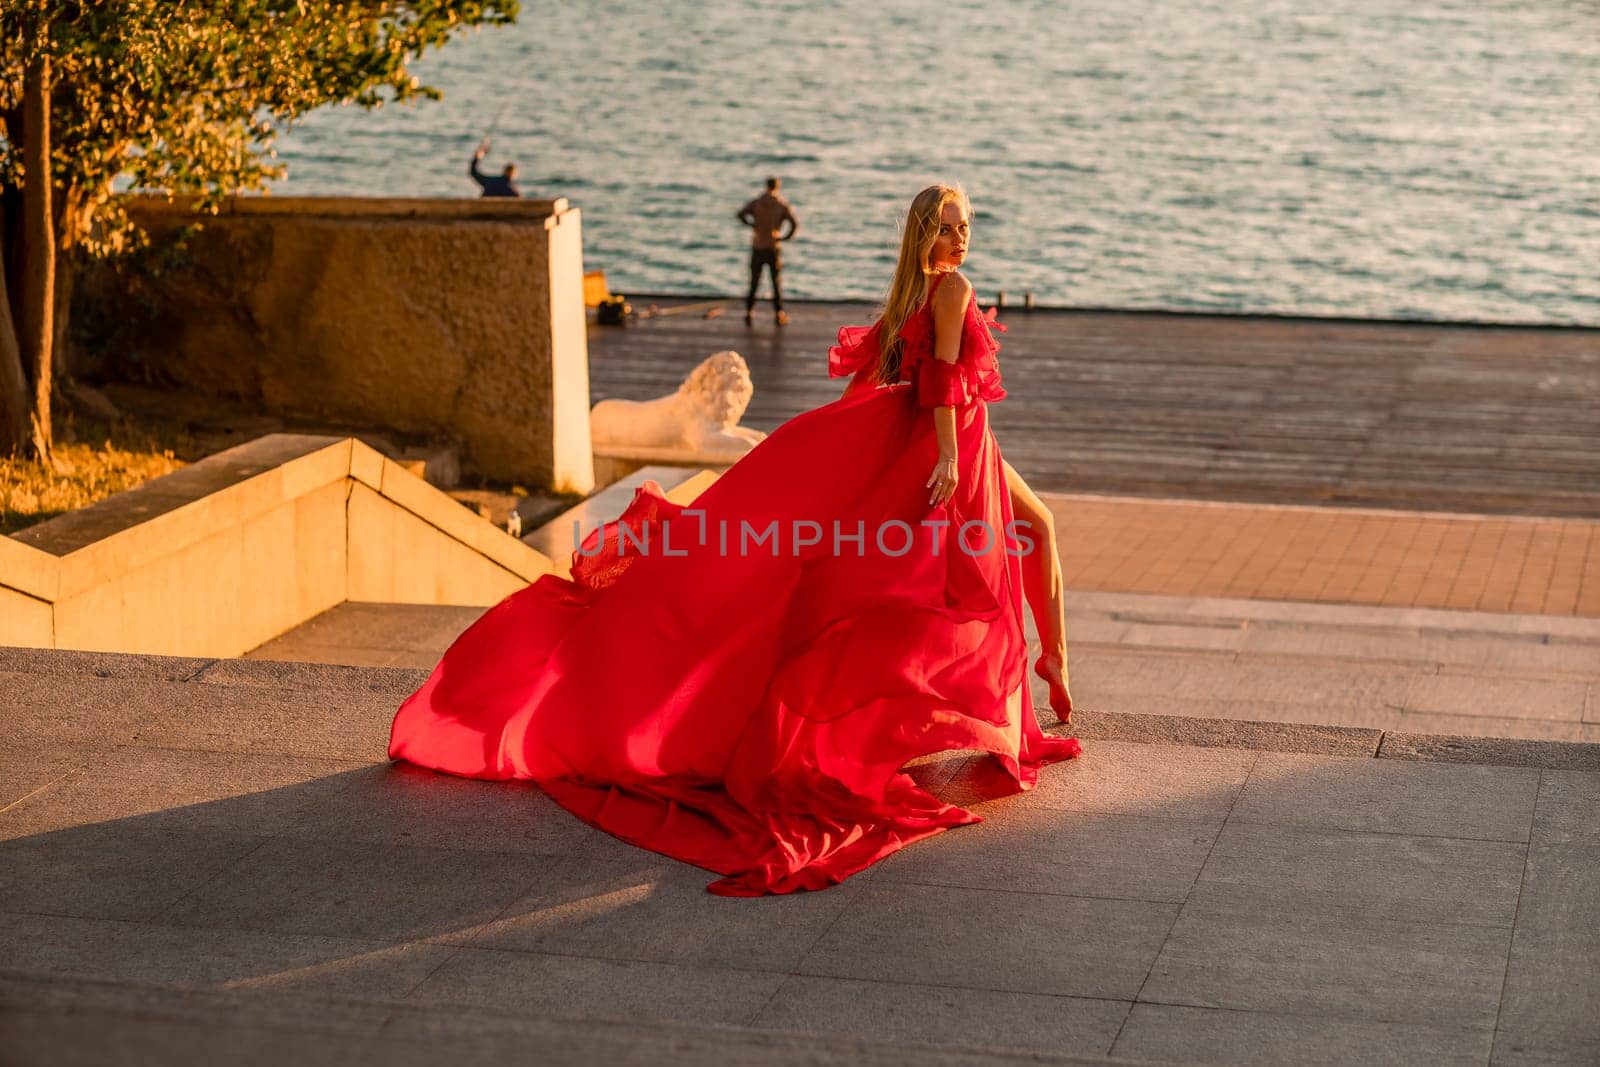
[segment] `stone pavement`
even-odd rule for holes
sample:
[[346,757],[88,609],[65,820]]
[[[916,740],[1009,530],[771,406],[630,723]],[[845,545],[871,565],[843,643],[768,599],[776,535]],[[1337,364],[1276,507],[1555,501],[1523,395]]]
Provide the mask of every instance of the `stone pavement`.
[[431,668],[453,640],[485,611],[483,607],[345,602],[247,653],[245,658],[382,667]]
[[1056,518],[1066,583],[1073,589],[1193,596],[1235,597],[1600,617],[1600,521],[1521,517],[1060,494],[1042,494]]
[[0,1061],[19,1064],[137,1060],[208,1062],[240,1041],[245,1063],[286,1051],[309,1062],[484,1062],[512,1051],[549,1061],[692,1062],[1097,1062],[1099,1058],[1186,1062],[1591,1063],[1600,1052],[1600,766],[1592,746],[1488,740],[1474,749],[1360,729],[1086,714],[1084,758],[1049,770],[1031,795],[1000,796],[990,760],[955,753],[915,769],[926,786],[985,815],[985,822],[917,844],[833,890],[738,901],[705,894],[710,875],[594,833],[525,784],[459,781],[384,761],[392,708],[421,677],[409,670],[0,650],[0,1002]]

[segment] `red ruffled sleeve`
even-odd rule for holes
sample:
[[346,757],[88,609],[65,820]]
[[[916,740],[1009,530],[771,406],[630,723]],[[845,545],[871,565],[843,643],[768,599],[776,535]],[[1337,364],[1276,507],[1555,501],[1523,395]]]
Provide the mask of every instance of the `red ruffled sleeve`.
[[970,390],[974,395],[990,402],[998,401],[1007,395],[1002,383],[997,357],[1001,344],[992,336],[992,331],[1006,332],[1006,326],[996,320],[997,309],[993,307],[984,312],[978,312],[975,300],[970,304],[964,326],[962,362],[967,364]]
[[856,373],[862,369],[874,365],[879,357],[878,326],[874,324],[867,326],[844,326],[839,329],[838,344],[829,349],[829,377],[845,377]]
[[[1006,397],[995,356],[1000,346],[990,332],[1007,328],[996,320],[997,310],[978,311],[975,298],[970,297],[963,324],[959,358],[952,364],[938,359],[933,353],[933,318],[930,304],[926,304],[907,320],[899,333],[902,342],[899,380],[912,383],[918,404],[929,407],[963,407],[981,399],[992,402]],[[859,388],[866,388],[880,358],[879,322],[869,326],[846,326],[839,329],[838,344],[829,348],[829,373],[831,377],[856,376],[846,397]]]

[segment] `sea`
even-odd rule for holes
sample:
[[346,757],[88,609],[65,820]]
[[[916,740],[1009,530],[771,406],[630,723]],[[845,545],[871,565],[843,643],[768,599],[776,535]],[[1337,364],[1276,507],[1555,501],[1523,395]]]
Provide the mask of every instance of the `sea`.
[[517,162],[525,195],[566,198],[581,211],[586,269],[604,269],[610,289],[628,294],[737,294],[747,282],[748,234],[734,213],[778,176],[801,226],[784,251],[786,296],[820,299],[880,299],[889,280],[906,205],[932,181],[959,181],[975,208],[967,273],[983,298],[1061,306],[1535,324],[1600,324],[1600,3],[1595,0],[883,0],[737,3],[726,0],[620,0],[616,2],[524,3],[516,25],[467,31],[415,65],[444,99],[372,110],[340,105],[315,111],[282,134],[277,150],[289,173],[272,195],[476,196],[466,166],[480,138],[490,136],[489,169]]

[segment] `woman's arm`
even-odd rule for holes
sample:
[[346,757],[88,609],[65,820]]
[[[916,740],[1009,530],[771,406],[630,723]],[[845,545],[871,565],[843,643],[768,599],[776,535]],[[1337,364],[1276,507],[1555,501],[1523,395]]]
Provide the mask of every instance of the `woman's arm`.
[[[934,358],[953,365],[958,359],[966,309],[972,293],[971,283],[959,271],[954,273],[939,286],[933,301],[934,337]],[[932,410],[940,457],[926,485],[932,488],[930,505],[944,504],[953,496],[958,483],[957,442],[955,412],[952,406],[937,406]]]

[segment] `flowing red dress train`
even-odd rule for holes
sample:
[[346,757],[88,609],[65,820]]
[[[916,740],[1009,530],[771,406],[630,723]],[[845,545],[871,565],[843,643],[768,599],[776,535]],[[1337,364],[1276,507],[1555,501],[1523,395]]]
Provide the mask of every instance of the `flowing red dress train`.
[[[400,706],[392,727],[389,755],[432,769],[482,779],[531,779],[576,816],[627,841],[719,873],[711,892],[742,896],[824,888],[916,840],[982,818],[927,794],[901,768],[916,757],[943,750],[983,749],[997,757],[1017,789],[1031,788],[1041,765],[1078,755],[1078,741],[1042,732],[1031,704],[1019,552],[1038,542],[1017,528],[986,403],[1004,397],[989,322],[969,302],[958,362],[933,359],[931,310],[925,305],[904,328],[901,382],[874,388],[868,378],[878,352],[873,328],[845,327],[830,354],[831,375],[856,374],[845,397],[787,420],[685,508],[671,502],[648,480],[619,519],[590,534],[573,556],[573,578],[546,575],[492,608],[450,646],[424,685]],[[959,487],[948,505],[931,507],[926,482],[939,454],[930,408],[940,403],[957,408]]]

